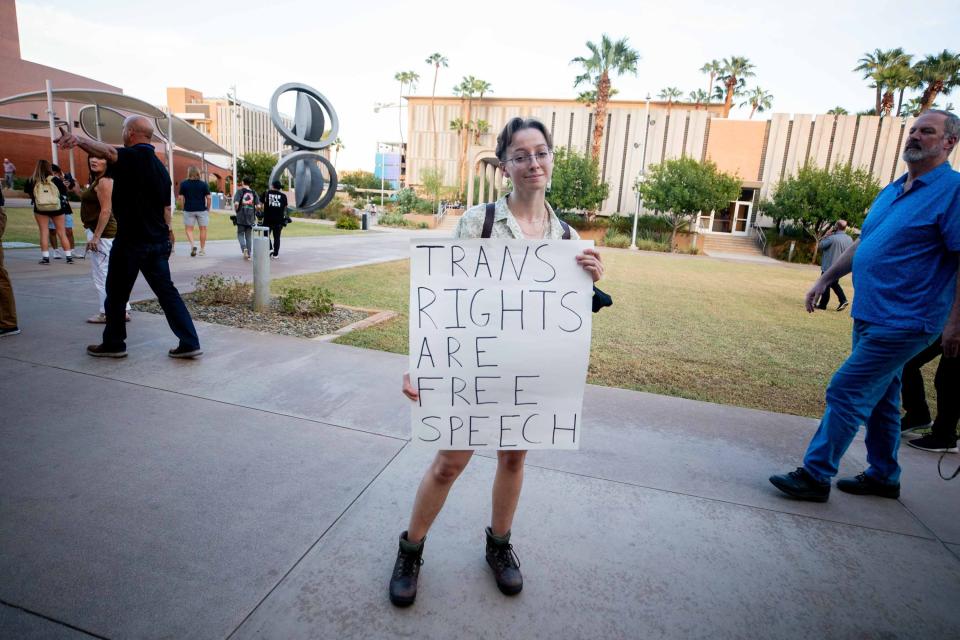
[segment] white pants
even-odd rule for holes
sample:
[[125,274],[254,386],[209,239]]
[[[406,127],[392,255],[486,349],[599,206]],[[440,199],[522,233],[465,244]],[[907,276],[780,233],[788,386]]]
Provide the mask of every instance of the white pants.
[[[88,256],[91,266],[92,279],[97,290],[99,299],[99,309],[100,313],[105,313],[104,304],[106,297],[106,290],[105,286],[108,270],[109,257],[112,247],[113,239],[107,239],[101,238],[98,243],[96,252],[89,252]],[[88,243],[93,239],[93,233],[87,228],[86,235]],[[131,308],[129,302],[126,307],[128,312]]]

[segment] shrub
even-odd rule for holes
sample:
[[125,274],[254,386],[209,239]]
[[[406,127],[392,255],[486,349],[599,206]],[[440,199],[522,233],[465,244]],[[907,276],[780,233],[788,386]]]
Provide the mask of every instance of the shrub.
[[429,223],[424,222],[420,221],[422,222],[417,223],[417,228],[420,229],[429,229],[430,227]]
[[642,239],[638,237],[637,242],[638,250],[664,252],[669,252],[672,250],[668,242],[659,242],[647,239]]
[[407,227],[412,226],[401,213],[386,213],[378,217],[378,225],[397,227]]
[[317,286],[312,286],[307,288],[293,287],[283,290],[279,296],[278,300],[281,312],[290,315],[312,316],[329,314],[333,309],[333,303],[332,294],[327,289]]
[[339,229],[356,230],[360,228],[360,223],[356,216],[349,213],[342,213],[337,219],[335,227]]
[[631,237],[625,234],[618,233],[612,228],[608,229],[603,239],[603,245],[607,247],[616,248],[628,248],[631,244]]
[[241,305],[250,304],[252,297],[252,288],[250,284],[242,282],[239,278],[232,276],[225,276],[221,273],[198,275],[194,281],[194,290],[192,296],[193,300],[199,304],[206,305]]

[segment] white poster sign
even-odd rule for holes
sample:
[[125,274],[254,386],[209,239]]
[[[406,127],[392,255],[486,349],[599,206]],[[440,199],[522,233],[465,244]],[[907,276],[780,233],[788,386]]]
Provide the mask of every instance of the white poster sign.
[[417,239],[411,241],[409,327],[410,379],[420,396],[411,411],[412,437],[416,444],[436,449],[579,449],[582,430],[581,410],[590,349],[592,280],[574,259],[593,241],[552,240],[533,241]]

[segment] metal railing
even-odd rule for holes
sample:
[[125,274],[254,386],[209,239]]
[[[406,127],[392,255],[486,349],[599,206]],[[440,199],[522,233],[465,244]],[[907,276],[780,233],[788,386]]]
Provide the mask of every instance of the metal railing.
[[766,250],[767,252],[767,241],[765,232],[763,228],[754,223],[752,226],[754,232],[754,236],[755,240],[761,251],[763,255],[767,255]]

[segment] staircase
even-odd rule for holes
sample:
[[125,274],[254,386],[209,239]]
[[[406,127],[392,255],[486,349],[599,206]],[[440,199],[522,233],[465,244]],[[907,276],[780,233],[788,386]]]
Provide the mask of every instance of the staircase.
[[750,256],[763,256],[755,240],[749,236],[735,236],[724,234],[701,234],[702,246],[703,253],[707,255],[724,254],[732,254]]
[[460,220],[463,214],[462,211],[455,213],[449,213],[445,214],[440,225],[436,228],[438,229],[448,231],[452,234]]

